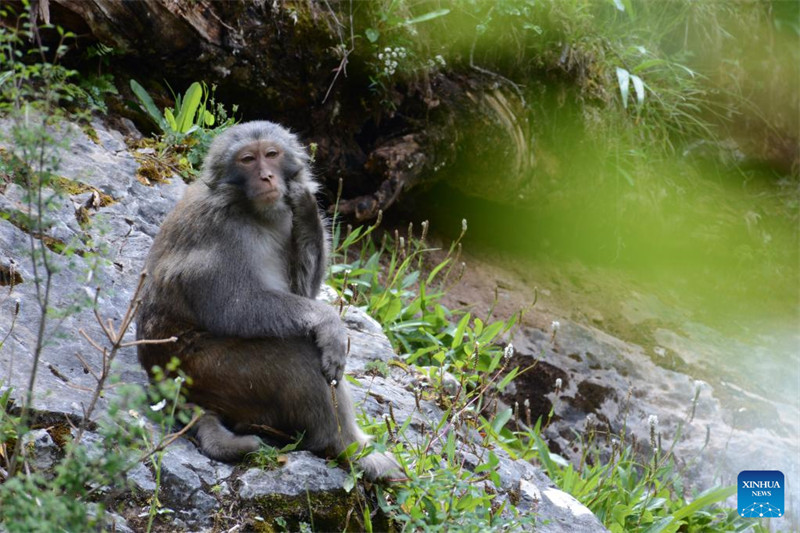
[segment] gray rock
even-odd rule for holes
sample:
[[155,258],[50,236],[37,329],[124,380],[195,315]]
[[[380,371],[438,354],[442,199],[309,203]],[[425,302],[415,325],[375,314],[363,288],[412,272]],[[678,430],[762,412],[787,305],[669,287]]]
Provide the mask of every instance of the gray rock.
[[23,445],[32,449],[32,453],[27,456],[33,468],[43,472],[52,468],[56,463],[61,455],[61,451],[48,432],[44,429],[37,429],[25,434],[23,440]]
[[127,479],[136,490],[147,493],[152,493],[156,488],[155,480],[151,471],[145,464],[139,463],[127,473]]
[[166,450],[163,456],[161,466],[161,476],[163,500],[167,506],[177,512],[177,516],[191,523],[207,524],[213,511],[219,507],[220,503],[212,494],[217,486],[230,476],[233,470],[229,465],[220,464],[200,454],[196,446],[184,439],[180,439]]
[[305,495],[307,491],[312,494],[331,491],[341,491],[348,474],[341,468],[328,466],[325,460],[305,451],[287,454],[288,460],[285,465],[273,470],[249,469],[239,478],[238,496],[243,500],[251,500],[270,495],[277,494],[288,496],[298,496]]

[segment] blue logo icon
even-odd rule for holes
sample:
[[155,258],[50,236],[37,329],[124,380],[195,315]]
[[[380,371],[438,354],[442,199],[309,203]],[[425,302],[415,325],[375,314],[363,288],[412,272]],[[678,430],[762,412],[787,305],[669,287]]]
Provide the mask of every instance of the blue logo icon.
[[782,517],[785,510],[784,474],[779,471],[741,471],[738,476],[737,486],[738,512],[740,516],[757,518],[764,517]]

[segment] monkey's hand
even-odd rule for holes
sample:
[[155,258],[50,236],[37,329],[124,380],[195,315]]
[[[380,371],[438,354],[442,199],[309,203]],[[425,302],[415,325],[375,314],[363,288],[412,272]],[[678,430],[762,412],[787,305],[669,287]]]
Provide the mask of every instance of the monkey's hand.
[[288,184],[288,200],[292,209],[295,213],[308,211],[309,210],[316,212],[317,206],[316,200],[313,193],[305,184],[295,181],[290,181]]
[[348,336],[345,328],[337,313],[331,307],[332,315],[326,315],[326,319],[321,322],[315,329],[316,342],[321,351],[321,366],[322,372],[326,380],[330,383],[334,380],[340,384],[343,375],[347,353],[347,342]]

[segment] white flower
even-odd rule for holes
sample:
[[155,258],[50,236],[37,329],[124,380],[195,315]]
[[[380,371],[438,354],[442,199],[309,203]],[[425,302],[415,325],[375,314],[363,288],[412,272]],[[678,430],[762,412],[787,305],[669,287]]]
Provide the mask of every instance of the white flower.
[[462,232],[466,232],[467,230],[467,219],[462,219]]
[[552,321],[551,326],[553,332],[557,332],[560,328],[560,322],[558,321]]
[[178,385],[180,386],[185,380],[182,376],[178,376],[174,378],[174,382]]
[[658,424],[658,419],[657,415],[650,415],[648,418],[648,423],[651,428],[655,428]]
[[509,359],[513,356],[515,351],[514,347],[512,343],[508,343],[503,352],[503,357],[508,360]]
[[562,387],[563,381],[562,383],[562,378],[557,378],[555,381],[555,388],[560,390]]
[[330,384],[335,387],[336,385],[337,387],[338,381],[336,379],[333,379]]
[[155,404],[150,406],[150,409],[155,412],[157,412],[163,409],[166,405],[166,399],[162,399],[161,401]]

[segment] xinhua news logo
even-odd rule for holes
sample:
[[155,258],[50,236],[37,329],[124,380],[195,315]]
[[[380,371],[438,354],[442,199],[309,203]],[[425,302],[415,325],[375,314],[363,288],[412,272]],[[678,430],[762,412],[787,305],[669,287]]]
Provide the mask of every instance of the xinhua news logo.
[[765,518],[770,517],[774,518],[783,516],[785,508],[784,483],[784,474],[779,471],[743,471],[739,473],[737,485],[738,512],[741,517]]

